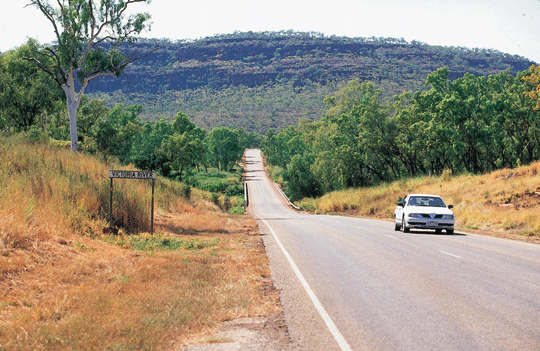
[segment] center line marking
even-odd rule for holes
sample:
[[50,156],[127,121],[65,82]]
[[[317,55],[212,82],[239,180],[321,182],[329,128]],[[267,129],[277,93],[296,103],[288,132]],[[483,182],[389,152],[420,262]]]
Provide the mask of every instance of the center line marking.
[[439,251],[442,253],[456,258],[461,259],[462,259],[462,257],[449,253],[443,251]]
[[397,239],[397,237],[390,235],[386,234],[386,236],[394,239]]

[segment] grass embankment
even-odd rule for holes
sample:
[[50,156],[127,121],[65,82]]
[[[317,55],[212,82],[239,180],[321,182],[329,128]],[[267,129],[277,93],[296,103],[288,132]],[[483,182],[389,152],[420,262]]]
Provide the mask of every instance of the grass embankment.
[[540,162],[514,169],[505,169],[479,176],[467,175],[453,176],[448,172],[436,177],[424,177],[399,181],[371,188],[336,191],[317,199],[303,199],[297,203],[305,210],[321,213],[343,214],[391,220],[398,201],[408,193],[427,193],[441,195],[448,204],[453,204],[455,208],[457,230],[480,231],[496,235],[540,241],[540,174]]
[[154,236],[149,236],[151,189],[150,181],[120,180],[114,182],[115,222],[123,226],[118,235],[103,234],[103,229],[108,226],[109,168],[122,168],[117,165],[107,165],[90,156],[56,148],[46,144],[30,145],[21,140],[0,138],[0,349],[13,350],[102,350],[107,349],[122,350],[171,349],[231,318],[264,314],[277,309],[277,296],[270,286],[270,273],[255,222],[247,217],[224,214],[212,203],[210,194],[159,178],[156,185],[156,219]]

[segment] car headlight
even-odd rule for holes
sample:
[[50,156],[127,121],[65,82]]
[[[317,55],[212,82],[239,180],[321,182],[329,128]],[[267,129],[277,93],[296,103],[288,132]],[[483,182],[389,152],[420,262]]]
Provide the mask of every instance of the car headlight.
[[407,216],[414,218],[422,218],[422,215],[418,213],[411,213]]
[[454,215],[450,215],[446,214],[448,215],[443,215],[442,218],[445,219],[454,219]]

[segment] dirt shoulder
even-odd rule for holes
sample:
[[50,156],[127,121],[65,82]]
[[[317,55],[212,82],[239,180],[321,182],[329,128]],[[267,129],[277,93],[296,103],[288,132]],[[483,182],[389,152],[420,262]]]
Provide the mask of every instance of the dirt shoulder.
[[203,338],[199,343],[184,346],[179,350],[186,351],[257,350],[297,350],[298,348],[292,343],[284,317],[282,310],[281,312],[274,312],[262,317],[246,318],[235,319],[224,323],[217,332]]
[[[194,336],[184,345],[176,350],[187,351],[217,351],[240,350],[301,350],[299,346],[294,344],[290,336],[284,314],[279,300],[276,300],[279,310],[270,312],[263,316],[247,318],[239,318],[223,322],[219,328]],[[266,256],[264,244],[260,232],[254,233],[247,233],[251,238],[248,245],[250,249],[258,251]],[[279,294],[272,279],[265,280],[261,287],[263,295],[270,298]]]

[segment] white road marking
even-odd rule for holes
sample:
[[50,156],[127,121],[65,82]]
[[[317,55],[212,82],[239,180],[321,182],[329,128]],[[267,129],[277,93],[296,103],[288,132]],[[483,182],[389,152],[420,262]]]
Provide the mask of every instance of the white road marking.
[[462,259],[462,257],[449,253],[443,251],[439,251],[442,253],[456,258],[461,259]]
[[345,351],[352,350],[350,346],[338,329],[337,327],[327,312],[324,308],[319,300],[301,273],[299,269],[291,257],[278,238],[271,226],[263,219],[259,217],[259,218],[270,230],[273,237],[280,248],[291,265],[294,271],[323,320],[327,326],[333,336],[337,342],[341,350]]
[[386,234],[386,236],[394,239],[399,239],[397,237],[390,235]]

